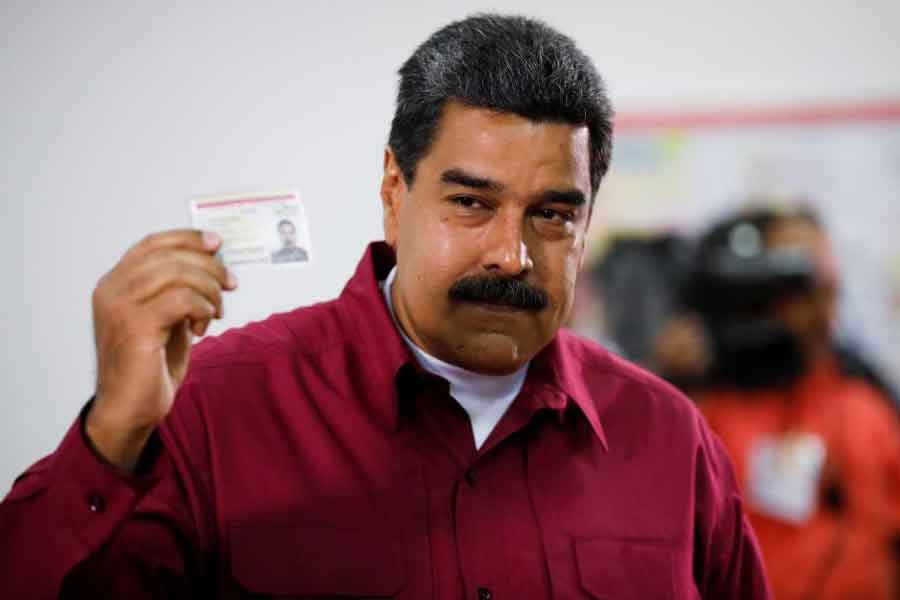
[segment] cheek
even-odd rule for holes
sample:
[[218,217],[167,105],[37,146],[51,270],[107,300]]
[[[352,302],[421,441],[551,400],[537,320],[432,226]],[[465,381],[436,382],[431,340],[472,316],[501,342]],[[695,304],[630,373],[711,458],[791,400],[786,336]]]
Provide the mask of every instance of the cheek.
[[774,316],[779,322],[790,330],[795,333],[801,333],[810,327],[811,313],[803,302],[796,300],[786,300],[777,307]]
[[403,260],[405,268],[410,270],[421,293],[433,299],[446,296],[447,290],[458,278],[466,273],[467,261],[474,245],[445,221],[435,217],[408,221],[409,226],[401,235],[398,250],[398,260]]
[[458,240],[448,224],[440,220],[435,220],[426,228],[423,242],[425,243],[428,255],[435,269],[439,271],[443,269],[447,269],[453,262],[454,257],[458,257],[460,252]]
[[556,248],[546,254],[542,263],[546,265],[546,269],[542,276],[542,282],[552,301],[552,312],[554,320],[563,321],[571,309],[575,295],[574,291],[579,271],[579,266],[581,254],[577,252],[577,248],[568,246],[564,248]]
[[567,260],[562,285],[564,286],[562,290],[563,300],[561,303],[561,320],[566,320],[571,310],[574,303],[576,285],[579,272],[579,259]]

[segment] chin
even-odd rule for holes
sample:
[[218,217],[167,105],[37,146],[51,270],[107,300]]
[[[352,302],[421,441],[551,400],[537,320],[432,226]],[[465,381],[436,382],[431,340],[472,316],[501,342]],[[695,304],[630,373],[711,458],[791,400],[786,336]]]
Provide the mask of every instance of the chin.
[[488,363],[484,361],[480,361],[479,363],[464,367],[471,371],[485,375],[500,376],[510,375],[520,369],[526,363]]
[[526,362],[532,358],[533,354],[524,350],[523,345],[512,339],[507,335],[493,333],[480,335],[469,343],[460,345],[455,348],[455,362],[462,367],[475,372],[491,375],[507,375],[513,373],[522,367]]

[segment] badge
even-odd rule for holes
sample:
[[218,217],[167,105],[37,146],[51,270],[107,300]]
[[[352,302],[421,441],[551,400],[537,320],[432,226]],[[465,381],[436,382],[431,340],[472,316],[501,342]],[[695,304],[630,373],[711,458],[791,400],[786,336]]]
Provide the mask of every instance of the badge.
[[766,436],[760,439],[751,450],[747,465],[748,471],[748,501],[757,511],[794,524],[803,524],[812,516],[818,506],[819,484],[826,456],[826,448],[819,435],[808,433],[793,433],[782,437]]

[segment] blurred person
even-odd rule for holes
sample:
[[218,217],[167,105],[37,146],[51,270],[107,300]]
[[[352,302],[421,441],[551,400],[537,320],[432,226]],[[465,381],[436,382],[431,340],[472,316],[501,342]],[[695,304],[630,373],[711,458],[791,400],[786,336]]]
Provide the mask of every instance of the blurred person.
[[297,235],[295,223],[287,219],[283,219],[278,222],[277,227],[278,234],[282,244],[280,249],[272,253],[271,257],[272,263],[299,262],[304,262],[308,260],[308,254],[305,249],[297,245]]
[[699,312],[677,316],[663,331],[656,355],[664,370],[692,383],[690,388],[714,431],[720,435],[734,462],[752,522],[759,538],[775,596],[782,600],[864,598],[873,600],[895,598],[899,592],[896,548],[900,526],[900,427],[891,403],[871,371],[848,368],[848,352],[838,349],[834,335],[839,284],[837,263],[828,236],[816,215],[805,208],[783,211],[760,209],[744,212],[713,227],[700,242],[698,276],[688,294],[688,304]]
[[652,347],[655,336],[661,325],[667,321],[677,307],[678,291],[682,287],[690,257],[688,240],[676,234],[659,232],[640,235],[622,233],[614,236],[602,258],[586,278],[603,301],[604,320],[610,337],[626,358],[647,367],[652,366]]
[[55,452],[24,473],[0,507],[0,575],[7,597],[146,598],[240,597],[555,598],[770,598],[754,535],[745,518],[731,464],[692,403],[659,379],[560,328],[571,308],[594,198],[610,159],[612,124],[610,105],[595,66],[566,36],[531,18],[480,15],[450,24],[429,37],[401,68],[398,101],[385,154],[381,194],[385,242],[372,243],[339,299],[271,317],[191,347],[191,339],[221,312],[221,293],[236,284],[213,258],[221,240],[192,230],[158,233],[135,245],[97,285],[93,299],[98,375],[97,392]]
[[[671,289],[665,293],[678,299],[665,319],[655,319],[658,324],[649,353],[641,362],[685,391],[724,382],[744,387],[766,387],[788,380],[802,371],[806,364],[824,356],[833,358],[847,377],[863,379],[877,389],[894,406],[900,405],[900,397],[849,339],[841,339],[836,328],[839,279],[835,258],[824,228],[814,211],[799,207],[780,209],[761,208],[744,210],[715,224],[697,241],[688,261],[669,262]],[[783,317],[774,320],[770,314],[778,301],[782,304]],[[773,236],[767,243],[761,232],[770,230]],[[817,298],[818,302],[802,303],[803,298]]]

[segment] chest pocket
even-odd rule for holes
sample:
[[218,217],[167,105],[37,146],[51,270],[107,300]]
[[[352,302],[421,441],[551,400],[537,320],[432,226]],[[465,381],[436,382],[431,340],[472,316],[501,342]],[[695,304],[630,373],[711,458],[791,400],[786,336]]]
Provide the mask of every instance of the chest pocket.
[[405,584],[405,566],[400,546],[393,542],[390,532],[349,531],[331,528],[308,526],[241,525],[229,527],[231,573],[242,589],[254,597],[356,599],[395,598]]
[[[698,598],[692,580],[684,581],[680,574],[679,556],[683,554],[676,544],[664,542],[642,542],[591,538],[574,540],[579,583],[588,596],[597,600],[677,600]],[[689,565],[685,565],[689,574]]]

